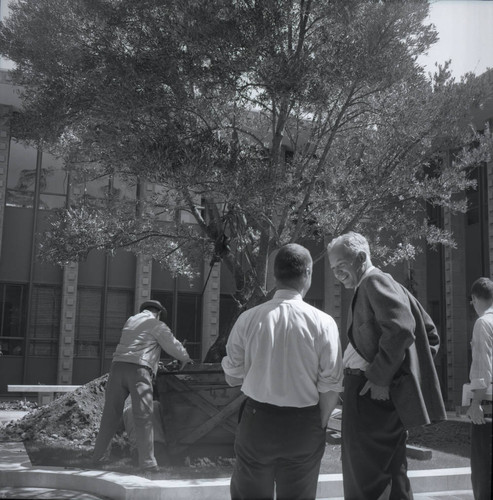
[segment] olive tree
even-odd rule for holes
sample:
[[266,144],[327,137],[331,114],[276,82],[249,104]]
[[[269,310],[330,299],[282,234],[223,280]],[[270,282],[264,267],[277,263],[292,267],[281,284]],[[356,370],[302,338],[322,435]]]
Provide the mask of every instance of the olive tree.
[[[22,108],[14,115],[13,126],[15,137],[61,156],[72,176],[119,176],[129,183],[153,182],[161,186],[160,194],[128,206],[111,197],[96,207],[80,201],[56,212],[42,243],[43,255],[58,263],[84,258],[90,250],[124,248],[153,256],[173,272],[190,273],[196,256],[210,255],[212,262],[221,260],[235,278],[237,304],[243,308],[265,296],[269,255],[283,243],[330,238],[352,229],[368,234],[378,257],[388,262],[412,257],[422,244],[453,244],[453,236],[426,219],[426,204],[463,212],[467,206],[457,195],[473,185],[467,170],[491,154],[491,138],[487,129],[479,136],[470,126],[470,110],[487,98],[492,79],[491,71],[480,77],[468,75],[455,82],[445,65],[429,76],[416,61],[438,38],[433,26],[426,24],[428,1],[312,0],[86,0],[19,0],[0,30],[0,53],[14,61],[13,82],[21,87]],[[178,210],[188,210],[197,224],[189,226],[173,215]],[[166,224],[159,222],[159,211],[171,214]],[[452,150],[454,161],[441,161]]]

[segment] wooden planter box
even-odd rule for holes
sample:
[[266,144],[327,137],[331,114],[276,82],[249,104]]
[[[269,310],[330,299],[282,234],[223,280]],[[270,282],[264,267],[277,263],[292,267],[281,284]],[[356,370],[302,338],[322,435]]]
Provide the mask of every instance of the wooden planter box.
[[231,457],[234,455],[233,446],[239,411],[244,396],[239,387],[231,387],[226,383],[221,364],[204,364],[188,365],[185,371],[177,372],[158,372],[156,379],[156,383],[162,415],[163,423],[169,454],[173,456]]

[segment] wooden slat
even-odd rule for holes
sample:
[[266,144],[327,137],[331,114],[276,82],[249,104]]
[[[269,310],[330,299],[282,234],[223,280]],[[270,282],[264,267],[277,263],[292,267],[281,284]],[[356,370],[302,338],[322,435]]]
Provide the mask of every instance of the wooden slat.
[[341,431],[342,421],[342,408],[339,404],[333,411],[329,420],[327,427],[328,429],[340,432]]
[[331,417],[332,418],[329,418],[328,426],[327,424],[328,429],[340,432],[341,430],[342,423],[340,419],[338,419]]
[[[202,410],[210,417],[214,417],[218,412],[218,408],[209,402],[198,393],[191,391],[185,383],[175,378],[170,378],[165,381],[190,402]],[[220,426],[234,435],[237,427],[226,420],[219,423]],[[176,440],[180,440],[180,436],[176,436]]]
[[198,374],[220,374],[224,375],[224,371],[218,369],[196,370],[185,369],[181,371],[159,371],[159,376],[168,376],[172,375],[177,376],[191,374],[195,375]]
[[183,438],[178,446],[173,447],[172,453],[176,454],[181,452],[208,433],[221,423],[221,421],[227,418],[239,409],[245,397],[242,393],[237,398],[227,405],[213,417],[205,422]]

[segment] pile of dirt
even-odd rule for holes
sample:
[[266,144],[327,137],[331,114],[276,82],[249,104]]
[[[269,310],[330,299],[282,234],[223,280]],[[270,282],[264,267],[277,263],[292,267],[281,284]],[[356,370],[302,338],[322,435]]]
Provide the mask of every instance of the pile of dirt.
[[408,440],[409,444],[424,447],[443,452],[466,457],[470,457],[470,442],[471,424],[465,419],[461,421],[455,420],[449,420],[427,426],[417,427],[410,430]]
[[[71,392],[62,395],[49,404],[40,407],[35,403],[19,401],[2,403],[2,409],[29,411],[24,417],[0,427],[0,441],[23,441],[32,465],[73,467],[77,468],[94,468],[90,462],[103,411],[105,391],[108,376],[107,374]],[[169,477],[192,477],[198,473],[213,476],[224,469],[226,475],[231,473],[233,459],[218,457],[178,457],[172,460],[166,455],[158,456],[156,449],[156,458]],[[122,426],[113,439],[107,459],[100,467],[105,470],[133,474],[139,474],[136,455]]]
[[[0,441],[11,441],[22,440],[30,457],[31,461],[34,465],[60,465],[60,461],[68,466],[76,463],[82,459],[88,459],[93,449],[100,424],[104,403],[105,388],[108,376],[107,374],[73,391],[57,398],[49,404],[32,410],[20,420],[8,424],[0,429]],[[125,452],[129,452],[130,444],[122,428],[113,441],[112,454],[121,456]],[[43,451],[49,449],[49,454]]]

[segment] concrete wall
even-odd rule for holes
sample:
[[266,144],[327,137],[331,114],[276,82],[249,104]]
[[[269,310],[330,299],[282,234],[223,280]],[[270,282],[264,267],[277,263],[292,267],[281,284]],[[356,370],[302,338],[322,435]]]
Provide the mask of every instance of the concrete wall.
[[488,212],[488,221],[487,225],[488,229],[488,234],[487,236],[489,248],[489,274],[490,278],[493,278],[493,160],[487,164],[487,182]]
[[3,227],[7,181],[7,171],[9,154],[10,134],[10,122],[11,110],[10,106],[0,105],[0,257],[1,259],[1,254],[3,231]]
[[453,215],[447,210],[444,215],[444,228],[453,232],[458,245],[456,249],[449,247],[444,248],[445,285],[446,337],[447,361],[447,400],[455,404],[461,401],[462,387],[468,380],[469,365],[468,356],[468,304],[466,288],[465,243],[464,233],[465,229],[465,215]]

